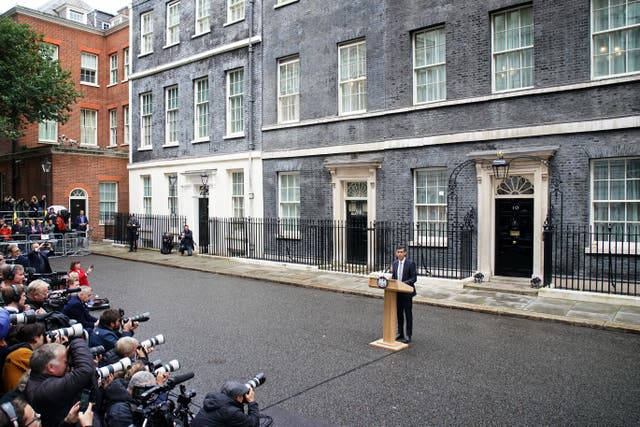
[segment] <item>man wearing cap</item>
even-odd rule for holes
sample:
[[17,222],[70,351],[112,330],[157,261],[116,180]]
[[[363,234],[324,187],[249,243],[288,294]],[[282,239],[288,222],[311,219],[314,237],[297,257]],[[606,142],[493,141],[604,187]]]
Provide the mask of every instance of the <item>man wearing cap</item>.
[[[205,396],[202,409],[198,413],[192,423],[192,427],[209,427],[226,426],[249,427],[258,427],[260,423],[260,417],[258,404],[255,400],[254,389],[245,384],[234,381],[226,381],[222,387],[221,392],[217,393],[210,393]],[[244,402],[246,402],[248,407],[248,414],[244,412]]]
[[121,378],[115,379],[106,389],[105,396],[108,406],[105,413],[105,420],[109,427],[126,427],[134,425],[134,413],[131,406],[137,403],[133,396],[134,389],[139,388],[148,388],[157,385],[157,379],[152,373],[145,371],[139,371],[132,376],[128,384]]

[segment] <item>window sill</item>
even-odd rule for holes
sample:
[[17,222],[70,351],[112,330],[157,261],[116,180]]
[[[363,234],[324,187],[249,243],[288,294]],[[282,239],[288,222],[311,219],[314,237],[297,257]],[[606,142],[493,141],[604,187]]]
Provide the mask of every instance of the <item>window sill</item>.
[[41,144],[58,145],[59,145],[58,141],[48,140],[39,140],[38,143]]
[[426,101],[420,102],[414,102],[413,105],[415,106],[419,106],[431,104],[441,102],[446,101],[446,98],[442,98],[444,99],[439,99]]
[[494,89],[492,93],[495,94],[513,93],[514,92],[529,90],[534,88],[534,86],[525,86],[527,87],[522,87],[518,88],[501,90],[496,90]]
[[234,21],[227,22],[223,24],[223,27],[229,26],[243,21],[245,20],[244,16],[243,18],[238,19]]
[[610,255],[608,254],[619,256],[635,256],[640,255],[640,248],[634,243],[611,243],[604,241],[599,241],[597,242],[593,242],[590,247],[585,247],[584,252],[587,255]]
[[280,233],[275,235],[276,240],[301,240],[300,234],[298,232],[295,232],[291,233]]
[[356,111],[346,112],[341,112],[339,113],[339,117],[351,116],[361,114],[363,114],[367,112],[367,110],[360,110]]
[[94,87],[98,88],[101,87],[97,84],[88,82],[82,82],[81,80],[80,84],[82,85]]
[[106,86],[108,88],[115,86],[117,86],[118,82],[114,82],[116,83],[111,83]]
[[130,79],[126,78],[124,79],[119,83],[124,83],[128,82],[128,80]]
[[244,131],[243,133],[233,134],[223,136],[223,140],[236,139],[240,138],[244,138],[245,136]]
[[426,239],[423,241],[410,241],[409,244],[410,247],[424,247],[445,248],[449,245],[446,239],[433,238],[435,239]]
[[106,147],[107,148],[109,149],[116,148],[119,146],[117,144],[111,144]]
[[162,48],[165,49],[172,48],[170,47],[176,46],[180,44],[180,42],[176,42],[178,43],[175,43],[163,46]]
[[192,140],[191,143],[192,144],[206,143],[210,142],[210,139],[208,138],[204,139],[202,139]]
[[277,9],[288,5],[294,3],[298,2],[300,0],[291,0],[283,2],[274,5],[274,9]]
[[140,147],[139,146],[138,151],[152,151],[153,147],[151,146],[146,146],[144,147]]
[[210,33],[212,31],[210,30],[204,32],[195,34],[191,36],[191,39],[194,39]]
[[166,143],[162,145],[162,148],[166,148],[179,147],[179,142],[169,142],[171,143]]
[[150,51],[148,52],[141,53],[136,57],[140,58],[153,54],[153,51]]

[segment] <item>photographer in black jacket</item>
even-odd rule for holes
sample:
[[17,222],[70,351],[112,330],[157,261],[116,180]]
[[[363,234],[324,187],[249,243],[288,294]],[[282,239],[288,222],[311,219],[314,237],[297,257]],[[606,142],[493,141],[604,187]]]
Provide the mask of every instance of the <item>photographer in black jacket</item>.
[[95,385],[95,370],[93,358],[84,339],[74,338],[68,344],[68,348],[61,344],[54,343],[42,345],[33,352],[30,360],[31,374],[26,386],[25,394],[36,411],[42,414],[42,426],[58,427],[62,422],[76,402],[80,400],[81,391],[86,388],[92,389]]
[[[234,381],[226,381],[222,387],[221,392],[217,393],[210,393],[205,396],[202,409],[197,414],[192,424],[192,427],[221,427],[226,426],[249,427],[258,427],[260,423],[260,414],[258,404],[255,400],[255,393],[253,388],[241,383]],[[248,414],[244,413],[244,402],[248,407]]]

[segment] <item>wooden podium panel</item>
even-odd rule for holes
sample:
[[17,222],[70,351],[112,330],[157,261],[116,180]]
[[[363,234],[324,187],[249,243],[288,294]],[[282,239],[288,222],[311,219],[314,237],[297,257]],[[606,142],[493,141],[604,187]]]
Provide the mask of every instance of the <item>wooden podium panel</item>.
[[[383,328],[383,338],[372,342],[368,345],[393,351],[399,351],[408,348],[408,344],[396,341],[397,313],[397,293],[413,293],[414,288],[400,281],[393,279],[387,279],[384,291]],[[369,277],[369,287],[381,289],[378,283],[379,278],[375,277]]]

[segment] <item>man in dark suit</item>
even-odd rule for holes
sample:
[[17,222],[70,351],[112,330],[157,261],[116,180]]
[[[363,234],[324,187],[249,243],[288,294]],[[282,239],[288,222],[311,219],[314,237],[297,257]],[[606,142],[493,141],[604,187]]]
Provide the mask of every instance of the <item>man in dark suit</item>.
[[98,319],[91,315],[86,305],[93,295],[92,288],[85,286],[80,291],[78,294],[71,297],[61,312],[70,318],[75,320],[79,323],[81,323],[84,329],[91,333],[96,324]]
[[[393,264],[392,269],[392,279],[397,279],[414,288],[413,293],[397,293],[397,327],[398,333],[396,340],[403,343],[407,343],[411,342],[412,332],[412,298],[416,295],[415,286],[417,279],[417,270],[415,262],[406,258],[407,252],[405,246],[399,246],[396,250],[396,259]],[[406,335],[404,332],[404,326],[406,318]]]

